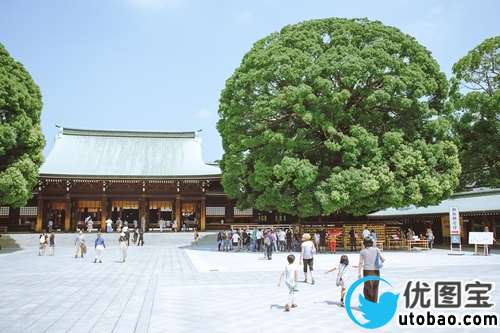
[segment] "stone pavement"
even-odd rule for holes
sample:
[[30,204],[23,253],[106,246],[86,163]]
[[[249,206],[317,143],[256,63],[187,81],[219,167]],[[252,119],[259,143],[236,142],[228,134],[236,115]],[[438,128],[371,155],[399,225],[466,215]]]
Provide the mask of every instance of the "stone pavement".
[[[348,318],[344,310],[337,305],[340,292],[335,285],[335,274],[325,275],[324,271],[338,264],[339,255],[322,254],[316,257],[316,286],[300,283],[297,295],[298,308],[289,313],[282,312],[287,296],[285,288],[276,287],[280,269],[284,266],[285,254],[276,254],[271,261],[263,260],[262,255],[254,253],[220,253],[212,251],[212,236],[196,248],[188,248],[192,235],[185,233],[146,235],[146,247],[129,247],[129,260],[125,263],[119,263],[119,252],[114,235],[105,235],[110,240],[102,264],[94,264],[92,248],[87,258],[74,260],[70,246],[73,235],[58,235],[60,242],[55,256],[38,257],[36,246],[28,246],[31,237],[36,245],[36,235],[24,237],[22,251],[0,254],[0,332],[253,332],[267,331],[272,332],[362,332]],[[500,284],[500,256],[480,257],[449,257],[444,250],[435,250],[429,253],[386,252],[387,262],[384,268],[384,276],[400,291],[407,279],[422,278],[429,280],[442,279],[463,279],[468,281],[479,278]],[[405,331],[393,321],[376,332]],[[498,332],[491,329],[461,329],[460,332]],[[430,332],[449,332],[450,329],[425,329]],[[500,305],[500,292],[495,292],[494,302]],[[358,256],[350,253],[350,262],[354,264]],[[87,241],[92,241],[96,236],[90,235]],[[353,269],[352,280],[357,276]]]

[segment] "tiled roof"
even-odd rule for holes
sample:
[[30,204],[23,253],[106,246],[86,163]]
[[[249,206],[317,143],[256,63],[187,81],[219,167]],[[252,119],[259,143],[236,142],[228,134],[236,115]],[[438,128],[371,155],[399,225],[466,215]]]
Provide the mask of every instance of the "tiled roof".
[[61,128],[60,132],[50,153],[40,170],[41,176],[92,176],[129,177],[168,177],[219,176],[221,172],[217,166],[205,164],[202,158],[201,142],[194,132],[161,132],[88,130]]

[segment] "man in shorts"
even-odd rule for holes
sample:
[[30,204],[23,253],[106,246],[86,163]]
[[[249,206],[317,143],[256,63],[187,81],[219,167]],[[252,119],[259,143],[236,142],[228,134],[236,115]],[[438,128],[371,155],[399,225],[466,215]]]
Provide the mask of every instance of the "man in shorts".
[[308,267],[311,277],[311,283],[315,285],[315,281],[313,275],[313,258],[316,251],[315,245],[311,240],[311,236],[308,232],[302,235],[301,254],[301,261],[303,264],[304,278],[304,282],[307,283],[308,281],[307,277]]

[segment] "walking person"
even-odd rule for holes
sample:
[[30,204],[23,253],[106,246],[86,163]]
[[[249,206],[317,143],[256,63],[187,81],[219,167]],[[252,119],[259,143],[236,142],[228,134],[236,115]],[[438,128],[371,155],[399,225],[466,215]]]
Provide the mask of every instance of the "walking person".
[[122,263],[124,263],[127,257],[127,254],[128,248],[126,236],[124,232],[122,232],[121,234],[120,232],[120,236],[118,240],[119,242],[120,250]]
[[55,254],[55,236],[54,232],[51,232],[49,238],[49,255],[52,256]]
[[353,227],[351,227],[349,232],[350,246],[350,250],[353,251],[357,251],[356,246],[356,232],[355,232]]
[[271,260],[272,258],[273,244],[273,239],[272,232],[268,231],[266,235],[265,233],[264,240],[265,254],[268,260]]
[[46,246],[46,240],[45,233],[42,233],[39,237],[39,249],[38,256],[45,256]]
[[112,233],[113,231],[112,224],[113,222],[109,217],[106,221],[106,232],[108,233]]
[[92,218],[93,217],[89,216],[85,219],[85,223],[87,228],[87,232],[92,232],[93,227],[93,223]]
[[296,288],[296,284],[298,279],[298,274],[296,265],[294,264],[295,258],[294,254],[287,255],[287,260],[288,264],[286,265],[279,278],[278,287],[280,287],[283,280],[283,278],[288,291],[289,298],[284,311],[288,312],[292,308],[298,307],[297,306],[294,301],[294,293]]
[[133,233],[133,240],[132,240],[135,245],[137,243],[138,235],[138,228],[134,228]]
[[123,220],[122,222],[121,218],[118,218],[116,222],[117,226],[117,230],[116,231],[120,233],[121,233],[123,225]]
[[240,250],[240,236],[238,232],[236,230],[232,235],[232,249],[237,248],[238,253]]
[[128,223],[126,221],[125,224],[123,228],[122,227],[122,231],[125,233],[127,240],[127,244],[129,247],[130,243],[130,231],[128,227]]
[[426,234],[428,242],[428,246],[432,251],[434,242],[434,237],[432,229],[429,227],[428,229],[427,227]]
[[362,232],[363,239],[370,238],[371,236],[371,234],[367,227],[368,226],[364,226],[364,230]]
[[199,238],[199,234],[196,227],[192,229],[194,230],[193,231],[194,245],[198,245]]
[[144,244],[144,229],[140,225],[138,232],[138,237],[137,246],[143,246]]
[[319,233],[320,237],[319,244],[320,252],[326,252],[326,242],[327,234],[326,230],[322,229]]
[[[385,259],[378,248],[373,246],[373,240],[370,238],[366,238],[363,242],[364,248],[360,253],[358,269],[358,274],[359,278],[370,276],[380,276],[380,270]],[[365,299],[375,303],[379,302],[378,301],[378,293],[379,283],[378,279],[373,281],[366,281],[364,284],[363,292]]]
[[286,251],[285,250],[286,240],[286,234],[284,230],[283,229],[279,229],[277,234],[278,242],[278,250],[282,252]]
[[100,264],[101,262],[102,264],[102,259],[104,254],[105,246],[106,248],[104,238],[101,237],[101,233],[99,231],[97,234],[97,237],[95,241],[95,258],[94,263],[97,263],[98,260]]
[[222,233],[220,230],[217,235],[217,241],[218,247],[218,251],[221,251],[222,246],[222,242],[223,236],[222,238]]
[[227,238],[228,236],[227,231],[222,231],[221,235],[222,239],[222,251],[227,251],[229,247],[228,248],[227,240],[228,242]]
[[[348,283],[348,278],[349,260],[347,255],[342,255],[340,259],[340,263],[338,267],[335,267],[325,272],[327,274],[336,270],[338,270],[337,275],[336,281],[336,285],[337,287],[341,287],[341,293],[340,306],[344,308],[344,299],[346,292],[346,286]],[[350,267],[356,268],[359,266],[354,266],[354,265]]]
[[321,237],[319,233],[320,232],[315,232],[314,235],[314,244],[316,248],[318,253],[321,253],[320,243],[320,239]]
[[257,228],[254,227],[250,236],[251,242],[252,252],[255,252],[257,248]]
[[311,236],[309,233],[305,233],[302,237],[301,252],[301,262],[303,263],[304,279],[304,283],[308,283],[308,269],[311,277],[311,284],[315,285],[315,281],[313,275],[313,267],[314,255],[316,251],[314,243],[311,240]]
[[51,218],[48,222],[48,232],[51,233],[52,233],[53,229],[53,222]]
[[86,251],[85,239],[82,230],[79,230],[78,234],[76,235],[74,244],[75,248],[75,253],[74,258],[77,258],[79,253],[80,253],[80,257],[83,258],[84,256],[84,251]]
[[286,251],[290,252],[291,250],[292,252],[292,248],[293,234],[292,232],[289,228],[286,232]]
[[256,235],[257,247],[257,251],[260,252],[261,250],[263,234],[261,230],[259,229],[257,229]]

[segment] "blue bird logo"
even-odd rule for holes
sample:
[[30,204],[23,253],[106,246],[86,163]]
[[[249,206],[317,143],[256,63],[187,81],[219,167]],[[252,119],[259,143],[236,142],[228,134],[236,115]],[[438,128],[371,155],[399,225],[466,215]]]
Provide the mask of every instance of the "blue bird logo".
[[392,287],[392,285],[384,279],[376,276],[368,276],[354,282],[349,289],[346,295],[346,300],[345,307],[349,317],[353,322],[362,327],[368,329],[373,329],[381,327],[387,324],[393,317],[397,309],[399,294],[395,294],[391,292],[386,292],[381,295],[378,304],[368,300],[361,294],[358,296],[359,302],[359,310],[363,313],[363,318],[367,321],[364,323],[360,322],[353,314],[351,304],[351,298],[356,288],[364,282],[377,280],[385,283]]

